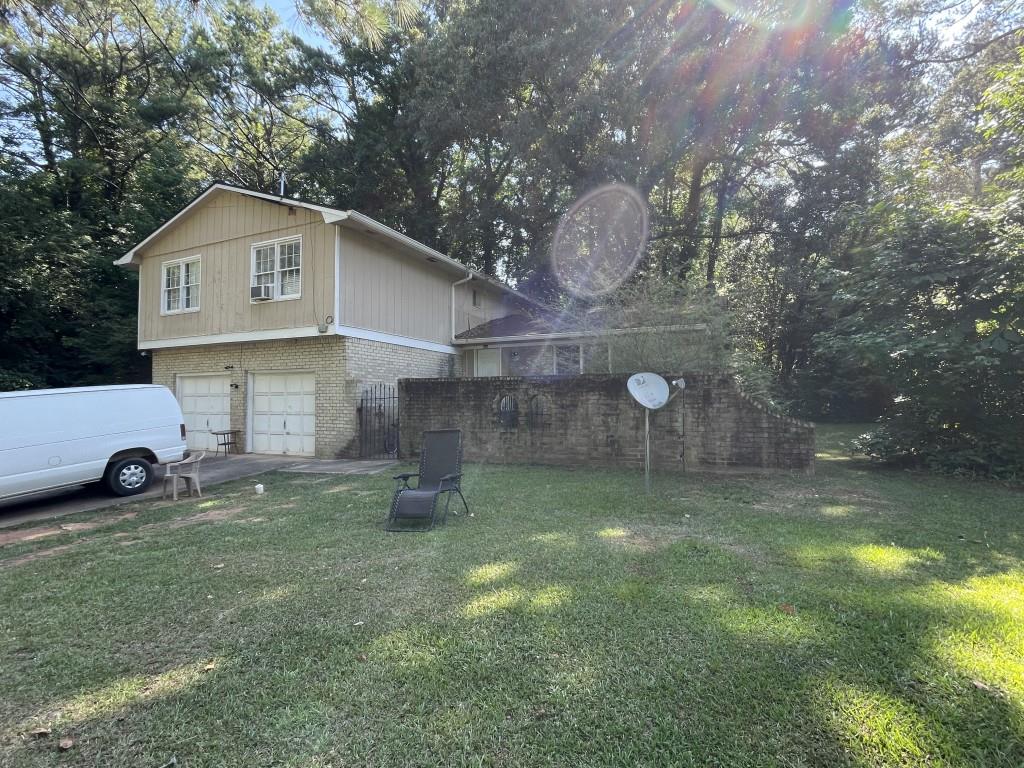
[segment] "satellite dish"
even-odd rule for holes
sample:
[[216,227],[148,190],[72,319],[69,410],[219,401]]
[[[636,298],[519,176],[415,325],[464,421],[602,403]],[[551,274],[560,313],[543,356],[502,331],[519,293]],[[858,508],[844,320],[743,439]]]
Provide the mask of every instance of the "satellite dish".
[[670,392],[668,383],[658,374],[647,372],[633,374],[627,381],[627,387],[632,397],[645,408],[653,410],[663,407],[668,401]]

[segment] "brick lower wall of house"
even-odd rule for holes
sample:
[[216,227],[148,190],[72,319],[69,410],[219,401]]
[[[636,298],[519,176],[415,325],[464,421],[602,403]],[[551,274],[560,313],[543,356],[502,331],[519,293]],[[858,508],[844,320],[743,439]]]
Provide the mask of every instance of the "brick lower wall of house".
[[[456,427],[463,430],[466,461],[642,468],[644,460],[644,409],[634,402],[626,389],[627,376],[615,374],[571,377],[428,379],[402,379],[399,383],[402,456],[417,456],[423,430]],[[777,469],[813,472],[815,439],[812,423],[773,414],[740,391],[734,379],[724,373],[683,374],[687,384],[685,391],[662,409],[651,413],[652,465],[661,470]],[[503,424],[499,414],[503,399],[511,397],[519,404],[517,424]]]
[[153,368],[153,383],[165,385],[177,394],[176,385],[178,375],[218,373],[230,375],[232,385],[230,405],[231,428],[241,430],[240,445],[246,446],[246,413],[248,398],[248,374],[275,371],[309,371],[315,374],[316,398],[316,456],[324,458],[335,457],[347,445],[349,434],[345,430],[349,421],[348,404],[343,397],[345,378],[344,340],[336,335],[318,337],[213,345],[194,346],[154,350],[152,354]]
[[380,383],[395,384],[400,377],[445,377],[455,375],[456,361],[452,354],[348,337],[326,335],[318,337],[212,345],[204,345],[152,350],[153,383],[165,385],[177,394],[177,376],[194,374],[227,374],[231,381],[230,416],[231,428],[240,430],[239,445],[246,446],[249,373],[280,371],[308,371],[315,374],[316,398],[316,457],[358,456],[358,422],[356,413],[361,393],[366,386]]
[[368,386],[375,384],[396,384],[399,379],[405,377],[422,377],[426,378],[447,377],[454,375],[455,355],[394,344],[351,337],[344,337],[345,381],[342,390],[342,430],[346,436],[338,455],[354,457],[359,455],[357,410],[362,392]]

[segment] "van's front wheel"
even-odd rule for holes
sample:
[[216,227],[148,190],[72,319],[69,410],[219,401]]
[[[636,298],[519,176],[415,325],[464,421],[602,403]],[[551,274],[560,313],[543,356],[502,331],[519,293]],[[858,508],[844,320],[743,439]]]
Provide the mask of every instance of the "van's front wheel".
[[137,457],[130,457],[113,462],[108,469],[106,477],[106,484],[113,493],[122,496],[134,495],[144,492],[152,482],[153,472],[152,466],[147,460]]

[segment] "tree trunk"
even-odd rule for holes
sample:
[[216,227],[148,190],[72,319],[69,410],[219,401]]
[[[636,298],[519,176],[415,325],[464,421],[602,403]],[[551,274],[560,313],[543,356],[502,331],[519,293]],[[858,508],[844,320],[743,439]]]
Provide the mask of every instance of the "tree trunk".
[[706,285],[709,292],[714,292],[716,286],[715,281],[716,266],[720,248],[724,217],[728,200],[728,193],[730,182],[731,166],[723,165],[720,176],[716,185],[716,194],[715,209],[712,227],[712,235],[708,253],[708,258],[706,272]]
[[688,194],[683,223],[683,243],[680,253],[678,272],[679,278],[684,278],[688,269],[698,252],[698,244],[696,235],[700,220],[702,191],[704,174],[710,162],[702,156],[698,154],[693,160],[688,188]]

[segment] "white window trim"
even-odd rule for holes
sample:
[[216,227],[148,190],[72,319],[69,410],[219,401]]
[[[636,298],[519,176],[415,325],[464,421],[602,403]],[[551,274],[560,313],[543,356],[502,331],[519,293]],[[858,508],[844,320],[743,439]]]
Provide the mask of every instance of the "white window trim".
[[[161,262],[160,281],[160,316],[176,315],[201,311],[201,295],[203,280],[203,271],[201,253],[190,256]],[[196,302],[194,307],[166,310],[166,272],[169,266],[182,265],[191,262],[199,263],[200,278],[196,295]],[[179,288],[182,292],[181,300],[184,301],[184,286],[179,283]],[[184,275],[184,268],[180,274]]]
[[[274,273],[275,277],[274,288],[274,298],[269,302],[286,301],[301,299],[302,293],[303,273],[306,267],[306,254],[303,245],[303,236],[299,234],[255,243],[251,244],[250,255],[250,287],[255,287],[256,273],[256,249],[268,246],[275,245],[274,260]],[[299,283],[299,292],[285,297],[278,296],[280,268],[279,256],[276,246],[281,243],[293,242],[298,240],[300,252]],[[250,298],[250,304],[269,303],[266,301],[255,301]]]

